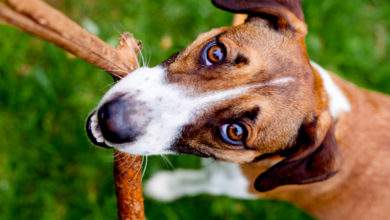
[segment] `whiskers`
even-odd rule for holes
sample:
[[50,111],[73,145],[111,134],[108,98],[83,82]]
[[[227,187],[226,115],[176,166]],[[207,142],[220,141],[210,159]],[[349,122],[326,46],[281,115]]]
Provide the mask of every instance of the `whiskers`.
[[124,153],[122,153],[118,151],[117,150],[114,154],[114,158],[116,162],[122,164],[126,164],[127,168],[129,168],[133,167],[134,164],[137,158],[138,157],[133,157],[130,163],[128,163],[129,157],[130,156]]
[[[106,70],[116,77],[120,79],[127,75],[130,72],[127,69],[117,65],[110,60],[106,60],[104,56],[100,56],[100,58],[111,64],[116,68]],[[142,53],[141,46],[139,51],[135,50],[134,45],[130,45],[129,41],[125,41],[125,45],[128,49],[129,52],[135,57],[137,57],[136,63],[136,66],[140,66],[140,62],[139,59],[141,60],[142,67],[147,66],[148,62],[146,62]],[[119,36],[126,32],[126,29],[123,24],[118,24],[116,25],[120,25],[113,28],[114,30],[117,34]]]
[[[146,58],[144,54],[143,46],[142,41],[139,41],[139,51],[135,51],[131,44],[130,46],[129,44],[130,43],[126,41],[126,45],[129,50],[129,51],[133,52],[133,55],[138,57],[137,62],[137,66],[142,67],[147,67],[150,62],[150,56],[148,56],[148,59],[144,59]],[[121,31],[117,26],[116,31],[119,35],[123,33],[125,29],[123,25],[121,24],[120,23],[121,28],[120,26]]]
[[[148,67],[150,62],[151,56],[147,55],[144,54],[146,53],[142,50],[138,51],[140,52],[134,51],[134,49],[130,44],[129,46],[129,42],[126,42],[126,47],[133,53],[135,53],[133,55],[137,57],[136,64],[137,67]],[[119,66],[118,69],[111,69],[105,70],[109,72],[114,75],[113,76],[118,78],[119,79],[118,81],[128,74],[130,73],[130,72],[120,68]],[[113,86],[117,81],[114,82],[109,84],[102,89],[106,89]]]
[[169,159],[169,158],[162,154],[160,154],[161,157],[167,166],[171,169],[175,169],[174,165],[172,163]]
[[145,51],[148,51],[145,49],[140,51],[139,52],[139,60],[140,60],[139,62],[141,63],[141,67],[148,67],[150,63],[151,56],[149,55],[146,56],[145,53]]
[[[142,171],[141,180],[143,180],[144,176],[145,175],[148,163],[148,156],[142,156],[142,164],[141,168],[142,166]],[[144,162],[145,160],[145,164]]]
[[[125,171],[128,169],[136,169],[132,177],[128,182],[130,184],[134,184],[137,179],[136,179],[139,175],[141,172],[141,181],[142,181],[145,175],[147,169],[148,163],[148,156],[142,156],[141,159],[141,164],[139,165],[135,165],[137,159],[138,161],[138,157],[136,156],[129,157],[129,155],[118,151],[114,153],[114,156],[115,162],[121,166],[125,166],[121,169]],[[129,158],[133,158],[131,160],[131,162]]]

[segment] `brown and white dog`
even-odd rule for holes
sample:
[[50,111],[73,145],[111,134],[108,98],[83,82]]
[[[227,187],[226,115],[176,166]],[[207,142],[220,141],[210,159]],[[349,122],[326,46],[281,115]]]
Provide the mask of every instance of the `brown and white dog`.
[[140,68],[121,80],[107,92],[93,114],[89,117],[87,125],[89,136],[95,144],[134,154],[151,155],[186,153],[219,160],[206,164],[204,170],[179,170],[171,172],[159,172],[146,183],[146,194],[160,200],[172,200],[182,196],[208,193],[248,199],[259,198],[270,198],[287,200],[305,209],[320,219],[390,219],[390,97],[358,88],[330,73],[309,60],[305,45],[306,27],[303,14],[299,0],[212,0],[217,7],[236,13],[249,14],[248,19],[243,24],[233,27],[218,28],[202,34],[186,49],[154,68]]

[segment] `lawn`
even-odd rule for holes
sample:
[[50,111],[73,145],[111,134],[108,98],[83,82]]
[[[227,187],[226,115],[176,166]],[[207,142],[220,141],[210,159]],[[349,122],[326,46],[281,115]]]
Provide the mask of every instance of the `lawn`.
[[[112,83],[112,79],[101,71],[40,40],[0,23],[0,219],[116,219],[116,212],[112,173],[112,151],[95,148],[87,140],[84,129],[85,118]],[[358,85],[390,94],[390,2],[386,0],[365,0],[343,1],[338,0],[316,1],[304,0],[304,7],[310,32],[307,39],[308,49],[312,59]],[[214,8],[208,0],[166,0],[162,1],[146,0],[53,0],[49,2],[113,45],[122,31],[130,31],[143,42],[145,62],[152,66],[157,64],[192,41],[198,34],[211,28],[230,24],[232,16]],[[146,213],[149,219],[294,219],[311,219],[308,215],[288,203],[273,201],[243,201],[203,195],[192,198],[185,198],[172,203],[162,203],[146,199]],[[199,159],[191,156],[175,157],[170,158],[174,168],[160,157],[149,157],[144,179],[161,169],[187,168],[200,167]]]

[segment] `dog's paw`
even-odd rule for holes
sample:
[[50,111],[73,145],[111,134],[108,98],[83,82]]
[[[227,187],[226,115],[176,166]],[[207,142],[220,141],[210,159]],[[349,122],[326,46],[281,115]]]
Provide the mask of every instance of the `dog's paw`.
[[169,202],[177,199],[181,197],[182,196],[180,192],[182,191],[177,188],[180,188],[180,184],[177,181],[173,172],[169,172],[163,171],[165,172],[159,172],[150,178],[146,183],[144,188],[146,196],[147,196],[156,200],[167,202]]

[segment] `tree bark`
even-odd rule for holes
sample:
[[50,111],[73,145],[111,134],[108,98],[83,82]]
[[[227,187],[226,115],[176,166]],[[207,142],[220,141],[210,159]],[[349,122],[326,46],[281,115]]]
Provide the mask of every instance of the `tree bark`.
[[[24,31],[48,41],[58,46],[89,63],[94,65],[106,71],[117,78],[121,78],[137,68],[138,64],[137,56],[140,50],[138,43],[129,33],[122,33],[118,47],[114,48],[107,44],[97,37],[82,28],[70,19],[41,0],[0,0],[0,21],[10,24]],[[142,159],[138,156],[134,156],[115,151],[114,156],[114,173],[117,199],[118,213],[118,218],[122,220],[142,220],[145,218],[144,213],[144,206],[143,202],[141,173],[142,167]]]

